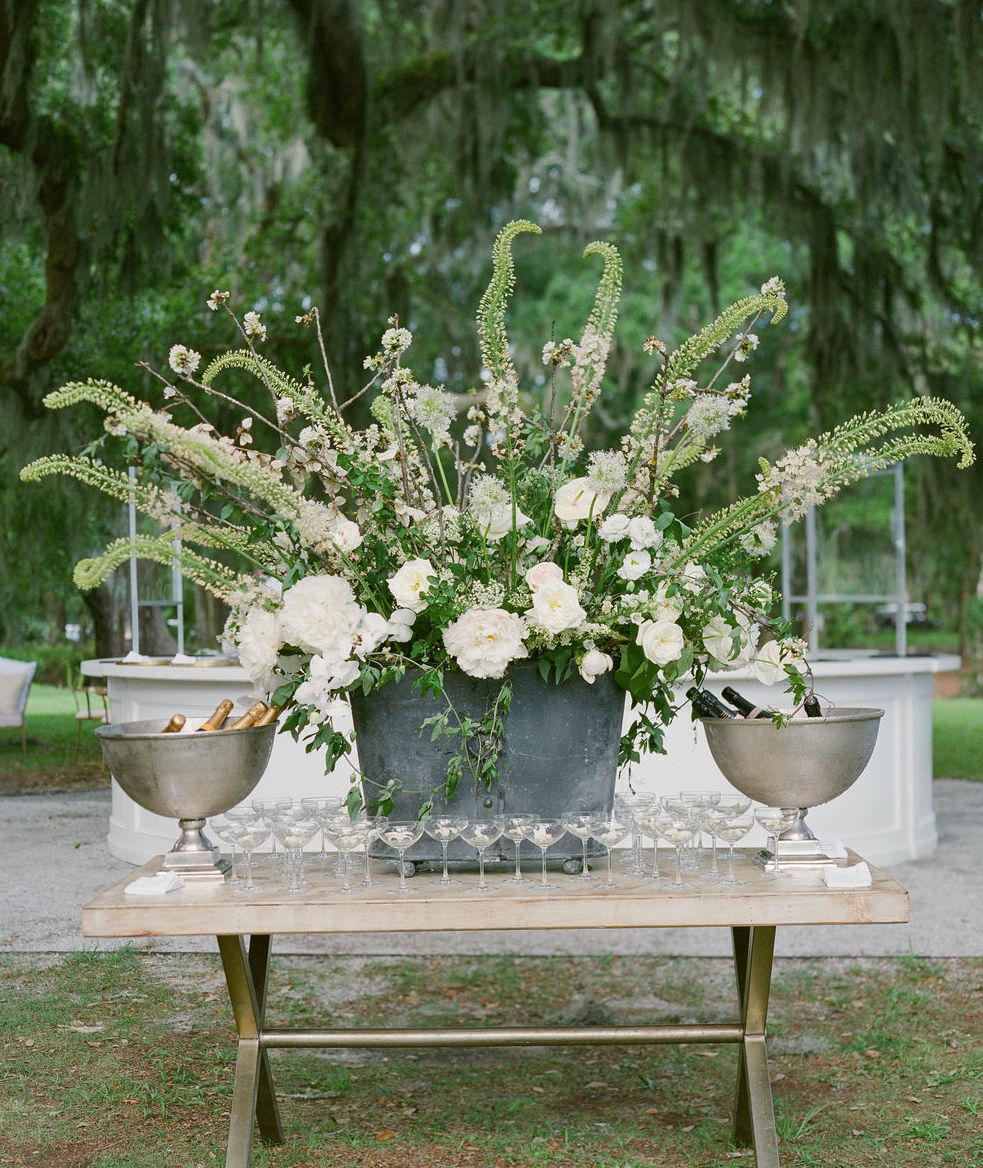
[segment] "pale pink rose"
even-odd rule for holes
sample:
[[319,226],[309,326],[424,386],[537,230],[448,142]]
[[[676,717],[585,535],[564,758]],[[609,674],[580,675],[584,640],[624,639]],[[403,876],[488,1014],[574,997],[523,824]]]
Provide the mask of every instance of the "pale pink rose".
[[543,561],[532,566],[525,574],[525,581],[532,592],[536,593],[545,582],[552,579],[562,580],[563,574],[562,569],[552,561]]

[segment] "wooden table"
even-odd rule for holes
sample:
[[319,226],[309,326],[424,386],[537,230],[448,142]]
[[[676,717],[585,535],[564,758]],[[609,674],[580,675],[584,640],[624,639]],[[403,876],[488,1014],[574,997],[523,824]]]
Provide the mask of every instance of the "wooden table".
[[[378,885],[350,896],[339,892],[339,881],[323,875],[305,893],[289,895],[264,874],[250,894],[221,885],[189,884],[177,892],[153,897],[126,896],[123,890],[136,876],[158,871],[159,857],[91,901],[82,911],[83,934],[91,937],[216,936],[239,1037],[226,1167],[248,1168],[254,1123],[265,1140],[278,1143],[284,1139],[267,1052],[273,1048],[427,1047],[684,1043],[736,1043],[740,1049],[734,1118],[734,1139],[754,1148],[758,1168],[777,1168],[779,1161],[766,1048],[766,1025],[776,928],[781,925],[899,924],[908,921],[908,892],[875,868],[870,888],[833,891],[815,873],[769,878],[756,865],[740,864],[743,885],[721,889],[697,878],[694,889],[675,890],[664,884],[628,877],[623,887],[603,891],[556,873],[552,893],[536,892],[534,886],[507,886],[499,875],[489,875],[490,891],[477,894],[465,884],[441,888],[435,876],[415,875],[409,895],[394,895],[397,875],[378,872]],[[398,951],[398,933],[424,931],[718,927],[731,928],[738,1003],[736,1019],[730,1023],[649,1026],[366,1029],[290,1029],[265,1026],[272,933],[390,933]]]

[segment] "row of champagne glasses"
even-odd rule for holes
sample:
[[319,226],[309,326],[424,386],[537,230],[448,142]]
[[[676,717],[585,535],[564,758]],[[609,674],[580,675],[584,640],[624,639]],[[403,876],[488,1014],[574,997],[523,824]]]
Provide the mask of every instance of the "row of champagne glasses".
[[[238,808],[212,820],[213,830],[245,856],[245,883],[233,875],[230,881],[247,891],[254,888],[252,853],[272,837],[291,892],[300,892],[308,885],[304,875],[304,850],[320,831],[323,857],[329,840],[338,853],[343,892],[352,892],[352,856],[361,852],[366,859],[363,887],[373,884],[367,861],[369,846],[376,839],[396,853],[400,879],[394,894],[405,895],[408,891],[405,854],[425,833],[442,846],[441,886],[459,883],[449,872],[448,847],[457,838],[476,850],[479,872],[476,891],[486,892],[485,852],[503,837],[514,844],[515,869],[505,884],[534,884],[521,872],[521,844],[526,840],[540,849],[542,859],[541,878],[534,886],[544,891],[553,887],[547,875],[547,851],[568,833],[582,841],[582,865],[577,880],[594,881],[602,889],[618,886],[612,875],[612,849],[631,835],[633,844],[627,871],[684,888],[685,850],[703,830],[710,835],[713,847],[709,875],[725,885],[741,883],[734,877],[734,848],[757,822],[775,837],[795,823],[797,812],[761,807],[748,816],[752,801],[739,796],[724,796],[714,792],[681,792],[678,797],[620,796],[611,815],[571,814],[554,820],[527,814],[497,815],[484,820],[440,814],[421,821],[395,822],[362,814],[353,817],[340,798],[328,797],[299,800],[256,800],[251,807]],[[588,869],[588,842],[593,838],[605,849],[607,878],[600,882]],[[657,858],[660,839],[675,848],[675,876],[670,880],[661,874]],[[728,846],[728,871],[722,874],[717,866],[716,844],[718,839]],[[642,856],[641,838],[652,840],[651,865]]]

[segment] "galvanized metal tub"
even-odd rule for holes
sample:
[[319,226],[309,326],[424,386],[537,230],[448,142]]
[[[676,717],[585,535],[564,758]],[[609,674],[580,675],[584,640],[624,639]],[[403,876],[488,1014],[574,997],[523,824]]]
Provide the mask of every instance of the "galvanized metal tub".
[[[501,687],[501,680],[471,678],[456,671],[444,673],[444,696],[422,695],[415,684],[420,674],[411,674],[368,695],[352,694],[351,706],[366,799],[392,779],[402,785],[389,818],[412,820],[435,788],[434,814],[453,814],[475,819],[502,813],[531,813],[541,818],[557,818],[566,813],[608,814],[612,808],[626,693],[606,674],[589,686],[577,675],[558,685],[544,681],[535,662],[520,662],[508,669],[513,692],[501,742],[497,778],[489,787],[474,781],[466,769],[451,800],[441,794],[456,740],[439,737],[432,742],[430,729],[421,729],[425,720],[453,708],[477,721],[482,719]],[[411,862],[440,860],[441,846],[426,836],[405,853]],[[551,860],[572,860],[582,855],[581,841],[568,835],[546,853]],[[448,854],[452,861],[474,861],[475,850],[459,840],[451,842]],[[503,840],[486,854],[514,858],[514,843]],[[540,857],[539,848],[524,842],[521,856]],[[378,845],[370,854],[392,859],[392,853]],[[593,844],[587,854],[598,854]]]

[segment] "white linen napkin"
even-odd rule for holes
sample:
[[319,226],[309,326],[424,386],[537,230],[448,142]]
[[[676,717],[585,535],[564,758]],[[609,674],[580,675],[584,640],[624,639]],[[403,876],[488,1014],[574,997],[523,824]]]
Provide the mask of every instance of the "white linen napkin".
[[841,839],[837,838],[829,841],[821,841],[821,846],[823,854],[831,859],[839,859],[847,857],[847,850]]
[[867,887],[872,884],[872,878],[867,862],[861,861],[855,864],[847,866],[827,865],[822,868],[823,881],[828,887],[837,889]]
[[145,896],[166,894],[184,887],[185,881],[179,874],[172,872],[160,872],[155,875],[139,877],[126,886],[123,893],[131,895]]

